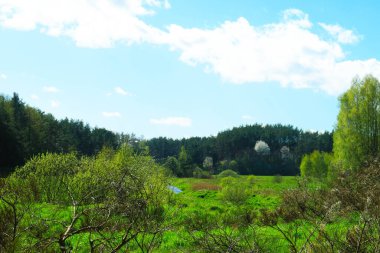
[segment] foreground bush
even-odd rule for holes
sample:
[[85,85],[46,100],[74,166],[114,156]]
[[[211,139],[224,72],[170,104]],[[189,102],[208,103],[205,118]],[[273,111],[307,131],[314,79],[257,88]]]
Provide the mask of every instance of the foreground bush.
[[[171,195],[167,187],[167,182],[162,169],[148,156],[134,154],[127,146],[117,151],[106,149],[101,152],[95,157],[78,157],[74,154],[61,155],[57,154],[46,154],[34,158],[4,181],[0,190],[0,219],[9,221],[0,225],[0,250],[23,252],[27,251],[48,252],[94,252],[115,252],[121,250],[125,251],[134,247],[146,252],[151,250],[159,245],[160,239],[167,226],[164,207],[168,202]],[[8,219],[12,213],[13,219]]]
[[332,182],[332,188],[324,187],[314,188],[307,185],[306,181],[301,181],[298,189],[289,190],[284,193],[282,205],[274,211],[264,211],[262,215],[262,223],[278,232],[286,243],[291,252],[300,252],[306,250],[312,252],[380,252],[380,171],[380,163],[375,160],[363,168],[358,172],[350,174],[344,173]]

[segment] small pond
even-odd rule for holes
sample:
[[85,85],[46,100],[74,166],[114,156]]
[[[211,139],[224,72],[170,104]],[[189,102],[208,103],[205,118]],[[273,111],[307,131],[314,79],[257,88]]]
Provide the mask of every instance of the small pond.
[[167,187],[176,194],[177,194],[182,192],[183,191],[178,188],[178,187],[170,185]]

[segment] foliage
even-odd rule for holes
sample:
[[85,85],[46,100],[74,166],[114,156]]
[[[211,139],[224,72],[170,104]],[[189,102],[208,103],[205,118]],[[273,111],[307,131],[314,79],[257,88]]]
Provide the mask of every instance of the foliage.
[[330,174],[329,171],[332,159],[332,154],[316,151],[315,151],[309,155],[305,155],[302,160],[300,168],[301,174],[301,176],[308,177],[325,178]]
[[233,177],[239,177],[239,174],[236,172],[232,170],[228,169],[226,170],[225,170],[218,174],[218,178]]
[[[155,163],[150,157],[143,155],[136,155],[130,147],[126,146],[116,151],[105,148],[95,157],[79,157],[75,154],[48,154],[36,156],[22,167],[17,169],[12,175],[3,182],[0,192],[0,218],[6,218],[11,214],[15,218],[4,224],[5,228],[0,225],[0,235],[7,240],[0,243],[0,248],[4,247],[8,251],[14,246],[17,252],[34,250],[46,252],[59,251],[63,252],[80,251],[101,251],[114,252],[134,246],[145,252],[159,246],[163,232],[167,230],[167,213],[164,208],[168,204],[171,195],[162,168]],[[6,231],[15,231],[13,236],[5,238],[3,234],[10,234]],[[46,205],[50,206],[49,212],[44,211]],[[73,243],[80,238],[81,244]]]
[[235,178],[229,177],[224,177],[221,182],[222,188],[220,195],[223,200],[234,204],[239,205],[243,204],[252,194],[252,191],[249,184],[249,181],[241,181]]
[[178,175],[180,176],[192,176],[192,169],[191,160],[187,153],[187,152],[184,146],[182,146],[178,156],[179,166],[180,170],[183,174]]
[[355,170],[361,167],[365,161],[377,156],[380,151],[380,84],[378,80],[372,76],[367,76],[362,79],[354,79],[351,88],[340,97],[340,108],[337,125],[334,134],[334,150],[335,160],[341,164],[342,168]]
[[92,128],[80,121],[66,119],[60,120],[55,119],[51,114],[46,114],[25,104],[15,92],[11,99],[0,95],[0,175],[9,173],[16,165],[22,165],[30,158],[41,153],[52,152],[69,153],[75,151],[84,155],[93,155],[101,150],[102,146],[108,146],[114,148],[118,147],[118,135],[103,128]]
[[258,141],[257,141],[254,148],[256,152],[260,155],[269,155],[270,153],[270,149],[269,145],[265,142],[261,140],[260,140]]
[[250,197],[251,193],[252,192],[243,185],[235,183],[232,184],[224,187],[223,187],[221,191],[221,195],[222,199],[228,202],[238,205],[242,204]]
[[267,248],[268,242],[264,240],[258,235],[256,227],[252,225],[248,228],[241,228],[239,225],[238,229],[232,229],[225,223],[235,222],[239,224],[243,220],[242,217],[246,217],[252,214],[248,212],[235,212],[227,214],[221,219],[216,219],[204,212],[200,211],[194,212],[185,222],[186,228],[189,232],[191,237],[192,247],[200,250],[200,252],[266,252]]
[[263,225],[267,226],[278,232],[291,251],[298,252],[308,251],[315,252],[378,252],[380,248],[380,221],[379,210],[380,204],[379,200],[380,188],[378,182],[380,178],[380,164],[376,159],[357,172],[351,174],[343,173],[332,181],[332,188],[322,187],[312,187],[304,180],[299,182],[298,188],[284,192],[282,204],[274,211],[264,211],[261,218]]
[[181,169],[180,166],[179,162],[175,157],[171,156],[167,158],[163,166],[169,170],[172,174],[176,176],[180,176],[183,175],[183,171],[179,170]]
[[194,169],[193,173],[193,177],[198,178],[211,178],[211,176],[209,172],[209,171],[202,170],[202,169],[198,167]]
[[[76,152],[80,155],[93,155],[99,152],[104,146],[117,148],[125,144],[129,145],[137,152],[147,154],[147,152],[159,162],[164,163],[168,157],[176,157],[179,161],[182,147],[186,150],[186,161],[182,160],[182,167],[173,174],[179,176],[191,176],[196,166],[203,168],[203,163],[205,159],[221,166],[206,166],[210,174],[227,169],[235,170],[240,174],[273,175],[277,174],[288,175],[297,175],[302,156],[315,150],[331,152],[332,146],[332,133],[305,132],[291,126],[275,125],[262,125],[258,124],[238,127],[220,132],[216,137],[195,137],[179,140],[175,140],[162,137],[152,139],[145,141],[132,134],[117,134],[102,128],[92,128],[81,121],[68,119],[58,120],[51,115],[40,111],[25,104],[15,93],[12,98],[0,96],[0,164],[0,173],[5,175],[12,171],[16,165],[22,165],[32,157],[41,153],[65,153]],[[258,140],[265,140],[271,148],[270,155],[263,157],[259,155],[252,149]],[[287,153],[284,147],[290,148],[291,153]]]
[[[277,125],[262,125],[256,124],[238,127],[220,132],[217,136],[207,137],[195,137],[177,140],[163,137],[154,138],[147,141],[152,156],[160,161],[172,156],[178,157],[182,146],[185,148],[188,157],[195,166],[191,166],[190,171],[197,167],[203,167],[204,157],[212,157],[215,171],[217,173],[223,170],[230,169],[234,170],[243,175],[249,174],[262,175],[273,175],[277,174],[286,175],[295,175],[299,174],[299,166],[304,155],[310,153],[315,150],[326,152],[332,152],[332,134],[328,132],[321,133],[317,132],[302,131],[291,126]],[[265,140],[269,146],[271,151],[268,156],[261,156],[257,154],[253,148],[258,140]]]
[[205,158],[203,162],[203,167],[204,169],[209,171],[211,172],[213,168],[213,158],[209,156],[205,157]]
[[283,159],[291,159],[292,156],[290,151],[289,147],[285,146],[282,146],[280,150],[282,160]]
[[300,168],[301,176],[305,177],[309,177],[313,175],[313,167],[311,162],[310,155],[305,155],[302,160],[301,163]]
[[249,185],[254,185],[254,184],[256,181],[256,179],[254,175],[250,175],[246,177],[246,181],[248,184]]

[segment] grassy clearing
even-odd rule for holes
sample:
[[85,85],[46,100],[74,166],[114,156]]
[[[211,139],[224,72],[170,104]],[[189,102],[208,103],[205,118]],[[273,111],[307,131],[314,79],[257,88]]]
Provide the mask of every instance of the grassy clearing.
[[[176,196],[181,203],[185,205],[186,209],[209,209],[210,211],[217,210],[221,211],[229,207],[229,204],[222,199],[221,190],[223,189],[222,180],[217,178],[207,179],[183,178],[173,178],[171,184],[184,191]],[[274,176],[256,176],[252,179],[247,176],[241,176],[235,180],[237,184],[239,184],[251,193],[245,204],[249,205],[252,209],[273,208],[279,205],[281,193],[285,190],[297,187],[297,177],[287,176],[282,177],[282,181],[278,183],[274,181]],[[245,182],[249,180],[252,182]]]
[[[173,178],[170,183],[183,191],[175,196],[176,201],[180,209],[176,217],[177,222],[182,222],[199,213],[204,213],[211,219],[218,219],[238,212],[244,209],[248,210],[257,211],[261,209],[274,209],[280,204],[282,191],[297,187],[297,182],[298,178],[290,176],[282,177],[280,182],[276,182],[273,176],[241,176],[233,182],[250,194],[244,202],[237,205],[227,201],[222,197],[223,189],[230,186],[229,184],[223,184],[223,179],[217,178],[206,179],[186,178]],[[190,240],[188,232],[184,227],[178,227],[176,231],[170,231],[165,234],[160,248],[157,252],[193,252],[192,247],[189,243]],[[260,229],[260,231],[250,231],[272,237],[278,233],[268,229]],[[285,248],[281,242],[275,247],[279,250]]]

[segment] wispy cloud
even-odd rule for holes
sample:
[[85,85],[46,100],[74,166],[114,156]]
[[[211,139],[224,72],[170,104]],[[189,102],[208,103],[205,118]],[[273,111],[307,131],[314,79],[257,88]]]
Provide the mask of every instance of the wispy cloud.
[[0,79],[5,80],[7,79],[7,75],[3,74],[5,73],[0,73]]
[[57,93],[61,91],[56,87],[52,86],[51,86],[44,86],[43,89],[44,92],[51,93]]
[[164,118],[150,119],[150,123],[154,125],[159,125],[176,126],[185,127],[189,127],[192,125],[192,121],[190,118],[184,117],[166,117]]
[[131,96],[132,94],[128,92],[121,87],[115,87],[114,90],[117,94],[125,96]]
[[60,106],[60,102],[57,100],[52,100],[51,103],[50,102],[52,108],[58,108]]
[[324,29],[340,43],[345,44],[352,44],[357,42],[360,40],[360,36],[356,34],[351,30],[346,29],[342,27],[339,25],[331,25],[323,23],[317,23]]
[[114,117],[115,118],[121,117],[121,113],[119,112],[102,112],[102,115],[105,117],[110,118]]

